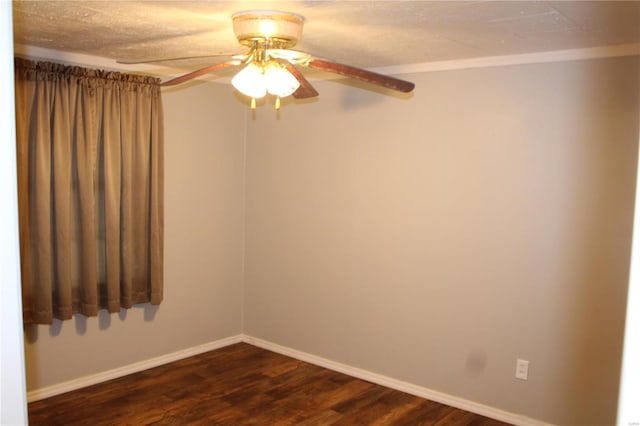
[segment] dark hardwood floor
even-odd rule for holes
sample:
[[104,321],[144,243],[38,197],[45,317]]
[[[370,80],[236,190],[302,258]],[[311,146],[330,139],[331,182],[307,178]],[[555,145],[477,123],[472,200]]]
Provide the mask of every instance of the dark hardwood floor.
[[377,385],[252,346],[241,343],[75,391],[31,403],[28,407],[30,425],[290,425],[471,425],[498,426],[504,423]]

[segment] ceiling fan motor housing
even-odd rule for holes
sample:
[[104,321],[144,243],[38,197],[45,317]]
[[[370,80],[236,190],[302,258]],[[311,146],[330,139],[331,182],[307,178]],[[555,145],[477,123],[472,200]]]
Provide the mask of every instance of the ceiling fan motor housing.
[[257,44],[267,44],[268,48],[287,49],[296,45],[301,38],[304,21],[304,17],[296,14],[285,12],[265,10],[251,10],[236,13],[232,15],[233,26],[234,32],[239,42],[243,45],[253,47]]

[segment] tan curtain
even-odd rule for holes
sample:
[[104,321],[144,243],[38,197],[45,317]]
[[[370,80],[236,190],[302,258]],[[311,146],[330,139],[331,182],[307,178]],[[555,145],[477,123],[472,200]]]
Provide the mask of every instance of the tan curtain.
[[16,123],[23,305],[24,323],[51,323],[54,318],[69,319],[74,312],[94,317],[101,308],[114,313],[138,303],[160,304],[163,292],[163,124],[160,88],[158,79],[49,63],[15,59]]

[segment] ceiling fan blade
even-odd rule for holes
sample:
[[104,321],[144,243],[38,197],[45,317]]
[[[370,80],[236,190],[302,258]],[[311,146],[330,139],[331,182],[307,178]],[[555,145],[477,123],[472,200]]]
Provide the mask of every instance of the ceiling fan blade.
[[318,58],[312,58],[305,64],[309,67],[323,71],[333,72],[341,75],[390,89],[406,93],[410,92],[416,87],[414,83],[389,76],[372,72],[367,70]]
[[304,76],[293,64],[289,63],[284,63],[286,69],[297,79],[300,84],[299,88],[291,95],[297,99],[303,99],[318,96],[318,92],[316,90]]
[[208,58],[225,57],[236,57],[236,54],[228,54],[220,53],[222,54],[204,55],[192,56],[182,57],[164,58],[160,58],[141,60],[117,60],[116,62],[120,64],[132,65],[139,64],[158,63],[163,62],[167,62],[187,60]]
[[239,65],[243,62],[236,60],[234,60],[213,65],[191,72],[170,80],[161,83],[161,87],[171,86],[179,84],[198,77],[202,75],[206,74],[226,68]]
[[266,55],[269,57],[282,60],[285,60],[291,63],[298,63],[305,62],[313,58],[311,55],[305,52],[289,49],[277,49],[271,48],[266,50]]

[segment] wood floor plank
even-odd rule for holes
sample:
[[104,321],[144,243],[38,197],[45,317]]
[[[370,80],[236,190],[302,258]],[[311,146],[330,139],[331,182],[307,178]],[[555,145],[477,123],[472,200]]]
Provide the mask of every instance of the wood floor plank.
[[173,426],[178,425],[297,425],[308,426],[331,425],[375,425],[504,426],[504,423],[384,387],[252,346],[240,343],[75,391],[31,403],[28,407],[30,425],[98,426],[141,425]]
[[440,419],[444,418],[452,412],[457,410],[452,407],[446,405],[423,399],[421,399],[419,403],[414,407],[401,415],[396,420],[396,424],[402,424],[419,426],[428,425],[434,425]]

